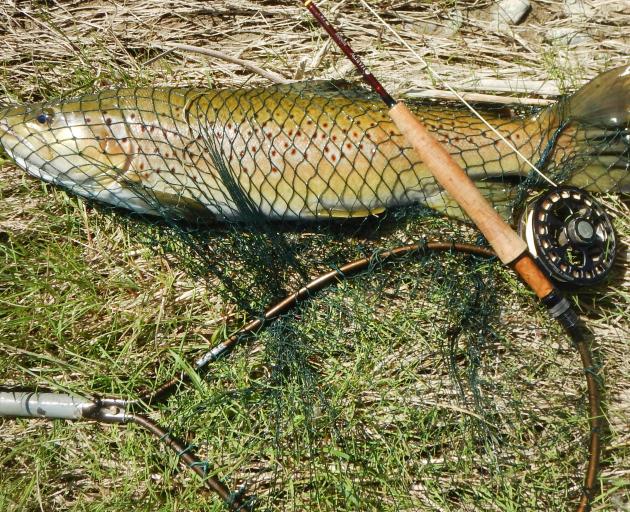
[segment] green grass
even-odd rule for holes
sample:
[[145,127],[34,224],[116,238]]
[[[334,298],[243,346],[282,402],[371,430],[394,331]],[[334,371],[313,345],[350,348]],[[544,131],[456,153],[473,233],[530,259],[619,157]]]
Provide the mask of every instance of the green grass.
[[[573,510],[586,461],[585,389],[577,355],[515,277],[496,263],[444,255],[386,264],[324,292],[254,336],[212,367],[208,375],[155,409],[152,416],[194,448],[213,472],[234,489],[246,482],[248,495],[257,497],[260,510],[335,510],[552,511]],[[7,386],[39,387],[85,395],[112,395],[132,398],[180,373],[210,346],[226,337],[273,301],[311,277],[378,248],[390,247],[425,237],[475,241],[476,233],[452,222],[411,213],[380,232],[315,228],[311,231],[274,234],[217,229],[205,235],[221,268],[212,273],[190,254],[174,233],[87,206],[80,200],[31,179],[0,155],[0,384]],[[225,509],[175,457],[139,428],[79,422],[0,419],[0,511],[193,511]],[[114,43],[100,33],[97,44],[83,46],[59,62],[44,62],[42,42],[37,38],[32,62],[3,63],[0,72],[2,97],[25,101],[108,86],[227,80],[218,63],[195,74],[200,62],[189,62],[185,78],[177,56],[143,67],[140,62],[149,56],[122,37]],[[628,367],[627,346],[628,287],[621,260],[609,285],[580,295],[578,305],[601,340],[597,354],[604,368],[610,423],[602,483],[594,510],[623,510],[630,489],[627,414]],[[630,230],[626,207],[610,197],[620,238],[627,241]],[[547,53],[543,64],[567,85],[575,79]],[[298,59],[276,50],[268,50],[269,65],[289,67]],[[291,267],[274,251],[280,243],[297,254]],[[238,36],[218,31],[213,44],[235,40]],[[29,28],[16,15],[15,23],[25,38]],[[196,28],[207,42],[210,24]],[[313,42],[322,41],[318,28],[311,27]],[[485,57],[456,55],[472,62]],[[58,43],[64,56],[69,48]],[[528,52],[522,62],[532,64]]]
[[[566,510],[575,498],[585,454],[584,398],[577,357],[536,309],[528,293],[495,264],[444,256],[389,264],[323,293],[247,342],[227,358],[214,365],[208,377],[159,406],[161,423],[196,447],[217,474],[234,488],[246,481],[265,509],[322,510],[534,510],[543,505],[552,510]],[[11,178],[2,195],[29,203],[19,221],[25,229],[12,231],[0,248],[0,348],[3,354],[0,368],[4,383],[41,386],[84,394],[134,395],[182,371],[180,357],[191,359],[203,349],[226,306],[215,280],[202,289],[177,266],[178,259],[158,255],[132,238],[138,231],[108,214],[88,209],[76,199],[27,179]],[[0,484],[0,503],[5,510],[50,509],[83,510],[222,510],[219,500],[203,493],[196,478],[178,469],[175,457],[140,430],[82,423],[6,420],[2,431],[4,476]],[[430,219],[407,225],[419,232],[444,222]],[[237,321],[222,326],[214,337],[219,340],[241,323]],[[335,240],[325,233],[311,236],[334,247]],[[460,324],[464,330],[453,342],[447,333]],[[229,248],[238,234],[222,232]],[[263,283],[250,284],[253,298]],[[521,332],[536,333],[532,341]]]

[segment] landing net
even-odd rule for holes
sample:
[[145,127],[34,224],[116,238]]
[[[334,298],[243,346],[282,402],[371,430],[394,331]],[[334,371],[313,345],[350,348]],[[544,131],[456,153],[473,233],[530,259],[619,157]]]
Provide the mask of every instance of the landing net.
[[[199,385],[180,391],[162,409],[165,424],[207,459],[208,469],[262,510],[486,510],[497,507],[562,510],[579,495],[587,429],[583,377],[577,357],[519,287],[496,263],[478,257],[419,253],[383,265],[376,256],[369,271],[324,292],[246,340],[232,355],[216,363]],[[205,283],[207,293],[239,308],[218,338],[235,329],[242,318],[260,316],[266,305],[303,285],[308,278],[351,259],[410,242],[434,239],[482,243],[475,231],[457,220],[464,216],[422,168],[373,95],[345,84],[320,83],[218,92],[199,89],[140,89],[106,92],[61,105],[37,106],[7,115],[16,134],[25,126],[38,133],[3,145],[7,153],[30,172],[98,205],[109,204],[128,231]],[[578,185],[599,193],[621,190],[628,182],[628,128],[581,124],[567,120],[563,101],[556,107],[535,113],[515,108],[486,106],[486,117],[556,182]],[[413,106],[421,119],[444,141],[499,211],[508,219],[542,183],[476,120],[455,106],[430,102]],[[194,482],[185,474],[174,476],[185,483],[180,509],[203,509]],[[162,374],[161,363],[146,357],[148,371]],[[95,384],[91,392],[111,394],[113,390]],[[51,494],[60,484],[51,482],[41,495]],[[194,321],[183,321],[181,328],[195,330]],[[155,506],[161,498],[149,494],[148,500]],[[175,461],[158,456],[167,467]],[[122,488],[121,499],[134,492]],[[207,498],[218,510],[221,502]]]

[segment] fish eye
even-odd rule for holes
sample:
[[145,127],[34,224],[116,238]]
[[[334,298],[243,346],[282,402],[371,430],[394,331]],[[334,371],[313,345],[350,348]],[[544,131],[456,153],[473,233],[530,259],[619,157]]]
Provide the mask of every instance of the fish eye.
[[48,123],[50,119],[50,117],[49,115],[45,113],[40,113],[36,118],[37,122],[43,125]]

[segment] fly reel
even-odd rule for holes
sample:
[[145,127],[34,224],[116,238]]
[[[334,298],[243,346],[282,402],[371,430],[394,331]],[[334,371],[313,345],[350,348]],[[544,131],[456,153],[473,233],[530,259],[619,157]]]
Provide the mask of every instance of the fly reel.
[[583,190],[572,187],[559,187],[545,192],[526,208],[519,224],[519,234],[525,237],[530,251],[544,269],[557,281],[571,285],[584,286],[594,285],[602,281],[610,273],[616,252],[616,240],[611,221],[601,206]]

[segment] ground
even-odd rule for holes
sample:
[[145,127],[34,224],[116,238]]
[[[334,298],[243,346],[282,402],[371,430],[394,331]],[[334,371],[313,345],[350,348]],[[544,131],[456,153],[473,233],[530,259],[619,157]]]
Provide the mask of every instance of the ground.
[[[376,265],[366,274],[335,287],[245,342],[206,376],[159,407],[152,416],[193,446],[232,490],[246,482],[246,495],[257,497],[261,510],[573,510],[586,461],[585,389],[577,355],[536,304],[530,293],[500,264],[453,255],[417,256],[398,263]],[[38,387],[87,395],[136,396],[186,369],[194,359],[307,278],[377,250],[424,238],[477,241],[474,231],[457,223],[417,212],[401,213],[374,229],[315,229],[275,233],[219,228],[206,234],[205,260],[188,252],[183,234],[100,209],[28,177],[0,154],[0,380],[3,386]],[[169,43],[190,44],[244,60],[285,78],[358,78],[298,2],[262,1],[75,1],[5,2],[0,8],[0,103],[37,101],[123,85],[165,84],[245,87],[270,80],[236,62],[170,47]],[[518,93],[530,99],[547,100],[574,89],[603,70],[628,62],[630,15],[623,2],[533,1],[527,17],[518,25],[498,24],[493,2],[374,2],[370,4],[452,87],[470,92],[496,94]],[[141,430],[83,423],[3,419],[0,434],[0,510],[224,510],[190,472],[178,470],[176,459]],[[571,295],[580,313],[596,335],[595,351],[605,387],[606,432],[601,479],[593,510],[630,510],[630,395],[628,243],[628,206],[616,196],[601,197],[613,217],[620,241],[620,254],[609,283]],[[422,63],[358,2],[320,4],[394,95],[444,87],[427,73]],[[219,254],[222,268],[201,272],[198,263],[216,263]]]

